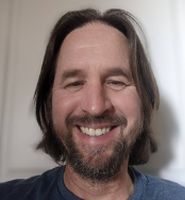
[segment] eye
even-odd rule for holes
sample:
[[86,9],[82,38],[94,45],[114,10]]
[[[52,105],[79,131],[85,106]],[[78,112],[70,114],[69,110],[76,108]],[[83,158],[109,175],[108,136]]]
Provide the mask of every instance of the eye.
[[123,81],[115,80],[107,80],[106,83],[107,86],[114,90],[119,90],[123,89],[127,86],[129,85],[127,84]]
[[70,82],[65,85],[64,88],[65,89],[72,91],[76,91],[80,90],[83,86],[84,85],[84,81],[72,81],[74,82]]

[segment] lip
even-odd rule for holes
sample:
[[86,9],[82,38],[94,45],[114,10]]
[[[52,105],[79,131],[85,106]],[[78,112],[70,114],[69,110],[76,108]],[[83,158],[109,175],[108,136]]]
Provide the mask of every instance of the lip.
[[110,127],[111,128],[119,125],[107,123],[98,123],[100,124],[90,123],[86,124],[82,123],[77,123],[79,124],[75,124],[75,126],[80,127],[84,127],[88,128],[97,129],[109,128]]
[[75,119],[73,123],[70,125],[77,126],[85,127],[89,128],[98,129],[110,127],[124,125],[126,125],[126,120],[122,119],[122,120],[112,118],[108,120],[104,121],[103,119],[98,122],[96,122],[93,120],[86,118],[88,119],[82,120],[84,119]]
[[99,129],[95,129],[86,127],[80,127],[81,132],[90,136],[98,136],[103,135],[110,131],[110,127],[106,128]]
[[[120,135],[120,126],[112,126],[110,130],[106,133],[102,135],[98,136],[90,136],[83,133],[82,132],[79,127],[80,126],[75,126],[73,130],[73,135],[75,140],[79,141],[79,142],[84,144],[89,145],[97,146],[102,145],[114,140],[114,138],[116,138],[119,133]],[[97,126],[96,127],[97,129]]]

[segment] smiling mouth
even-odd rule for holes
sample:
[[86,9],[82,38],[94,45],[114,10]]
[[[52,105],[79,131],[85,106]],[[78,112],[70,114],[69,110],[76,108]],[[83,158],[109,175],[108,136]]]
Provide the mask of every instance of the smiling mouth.
[[126,127],[127,125],[127,120],[124,116],[120,116],[114,115],[115,116],[105,115],[106,114],[99,116],[88,116],[90,115],[84,116],[72,116],[69,118],[68,118],[66,122],[68,127],[75,127],[83,134],[87,136],[95,137],[102,136],[109,133],[114,129],[118,127]]
[[95,129],[94,128],[84,127],[80,126],[79,128],[82,133],[89,136],[100,136],[104,135],[114,128],[115,128],[115,126],[113,127],[107,127]]

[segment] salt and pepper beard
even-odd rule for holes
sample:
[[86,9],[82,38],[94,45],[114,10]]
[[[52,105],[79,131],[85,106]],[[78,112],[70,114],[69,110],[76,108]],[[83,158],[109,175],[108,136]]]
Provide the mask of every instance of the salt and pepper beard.
[[[141,132],[142,128],[142,120],[136,123],[129,132],[125,136],[124,132],[124,128],[127,124],[127,119],[123,116],[99,116],[97,117],[85,116],[83,117],[73,117],[66,119],[66,123],[68,128],[68,132],[62,138],[64,144],[65,144],[67,152],[67,163],[72,167],[75,172],[79,174],[82,178],[90,180],[93,182],[107,182],[115,178],[118,174],[124,161],[129,160],[129,155],[136,140]],[[91,162],[84,158],[83,154],[80,151],[72,136],[72,128],[77,122],[82,122],[85,124],[97,123],[108,122],[112,125],[120,126],[120,136],[119,140],[113,141],[106,146],[99,147],[98,149],[94,149],[89,156],[94,160],[96,160],[95,164],[92,165]],[[113,152],[109,157],[104,160],[101,155],[106,151],[106,149],[110,148],[110,145],[112,145]]]

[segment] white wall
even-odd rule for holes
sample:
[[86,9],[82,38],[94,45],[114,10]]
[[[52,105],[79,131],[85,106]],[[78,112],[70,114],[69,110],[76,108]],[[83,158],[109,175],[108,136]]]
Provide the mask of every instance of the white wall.
[[103,10],[114,7],[127,9],[137,16],[143,25],[148,40],[154,71],[158,81],[161,95],[161,106],[159,112],[155,115],[153,124],[155,133],[159,143],[159,150],[157,154],[153,155],[149,164],[142,168],[146,171],[176,181],[185,185],[185,161],[184,157],[185,147],[185,127],[184,123],[185,103],[184,104],[185,93],[184,89],[185,81],[184,77],[185,71],[185,23],[185,16],[184,12],[185,8],[185,4],[184,0],[142,0],[138,1],[134,0],[116,0],[112,1],[102,0],[96,0],[92,1],[88,0],[81,1],[77,0],[31,0],[0,0],[0,96],[0,181],[11,179],[17,177],[27,177],[52,167],[55,165],[48,156],[40,152],[36,152],[34,148],[39,139],[41,134],[35,120],[32,102],[33,95],[43,57],[46,44],[52,26],[61,14],[68,10],[89,7],[95,7]]

